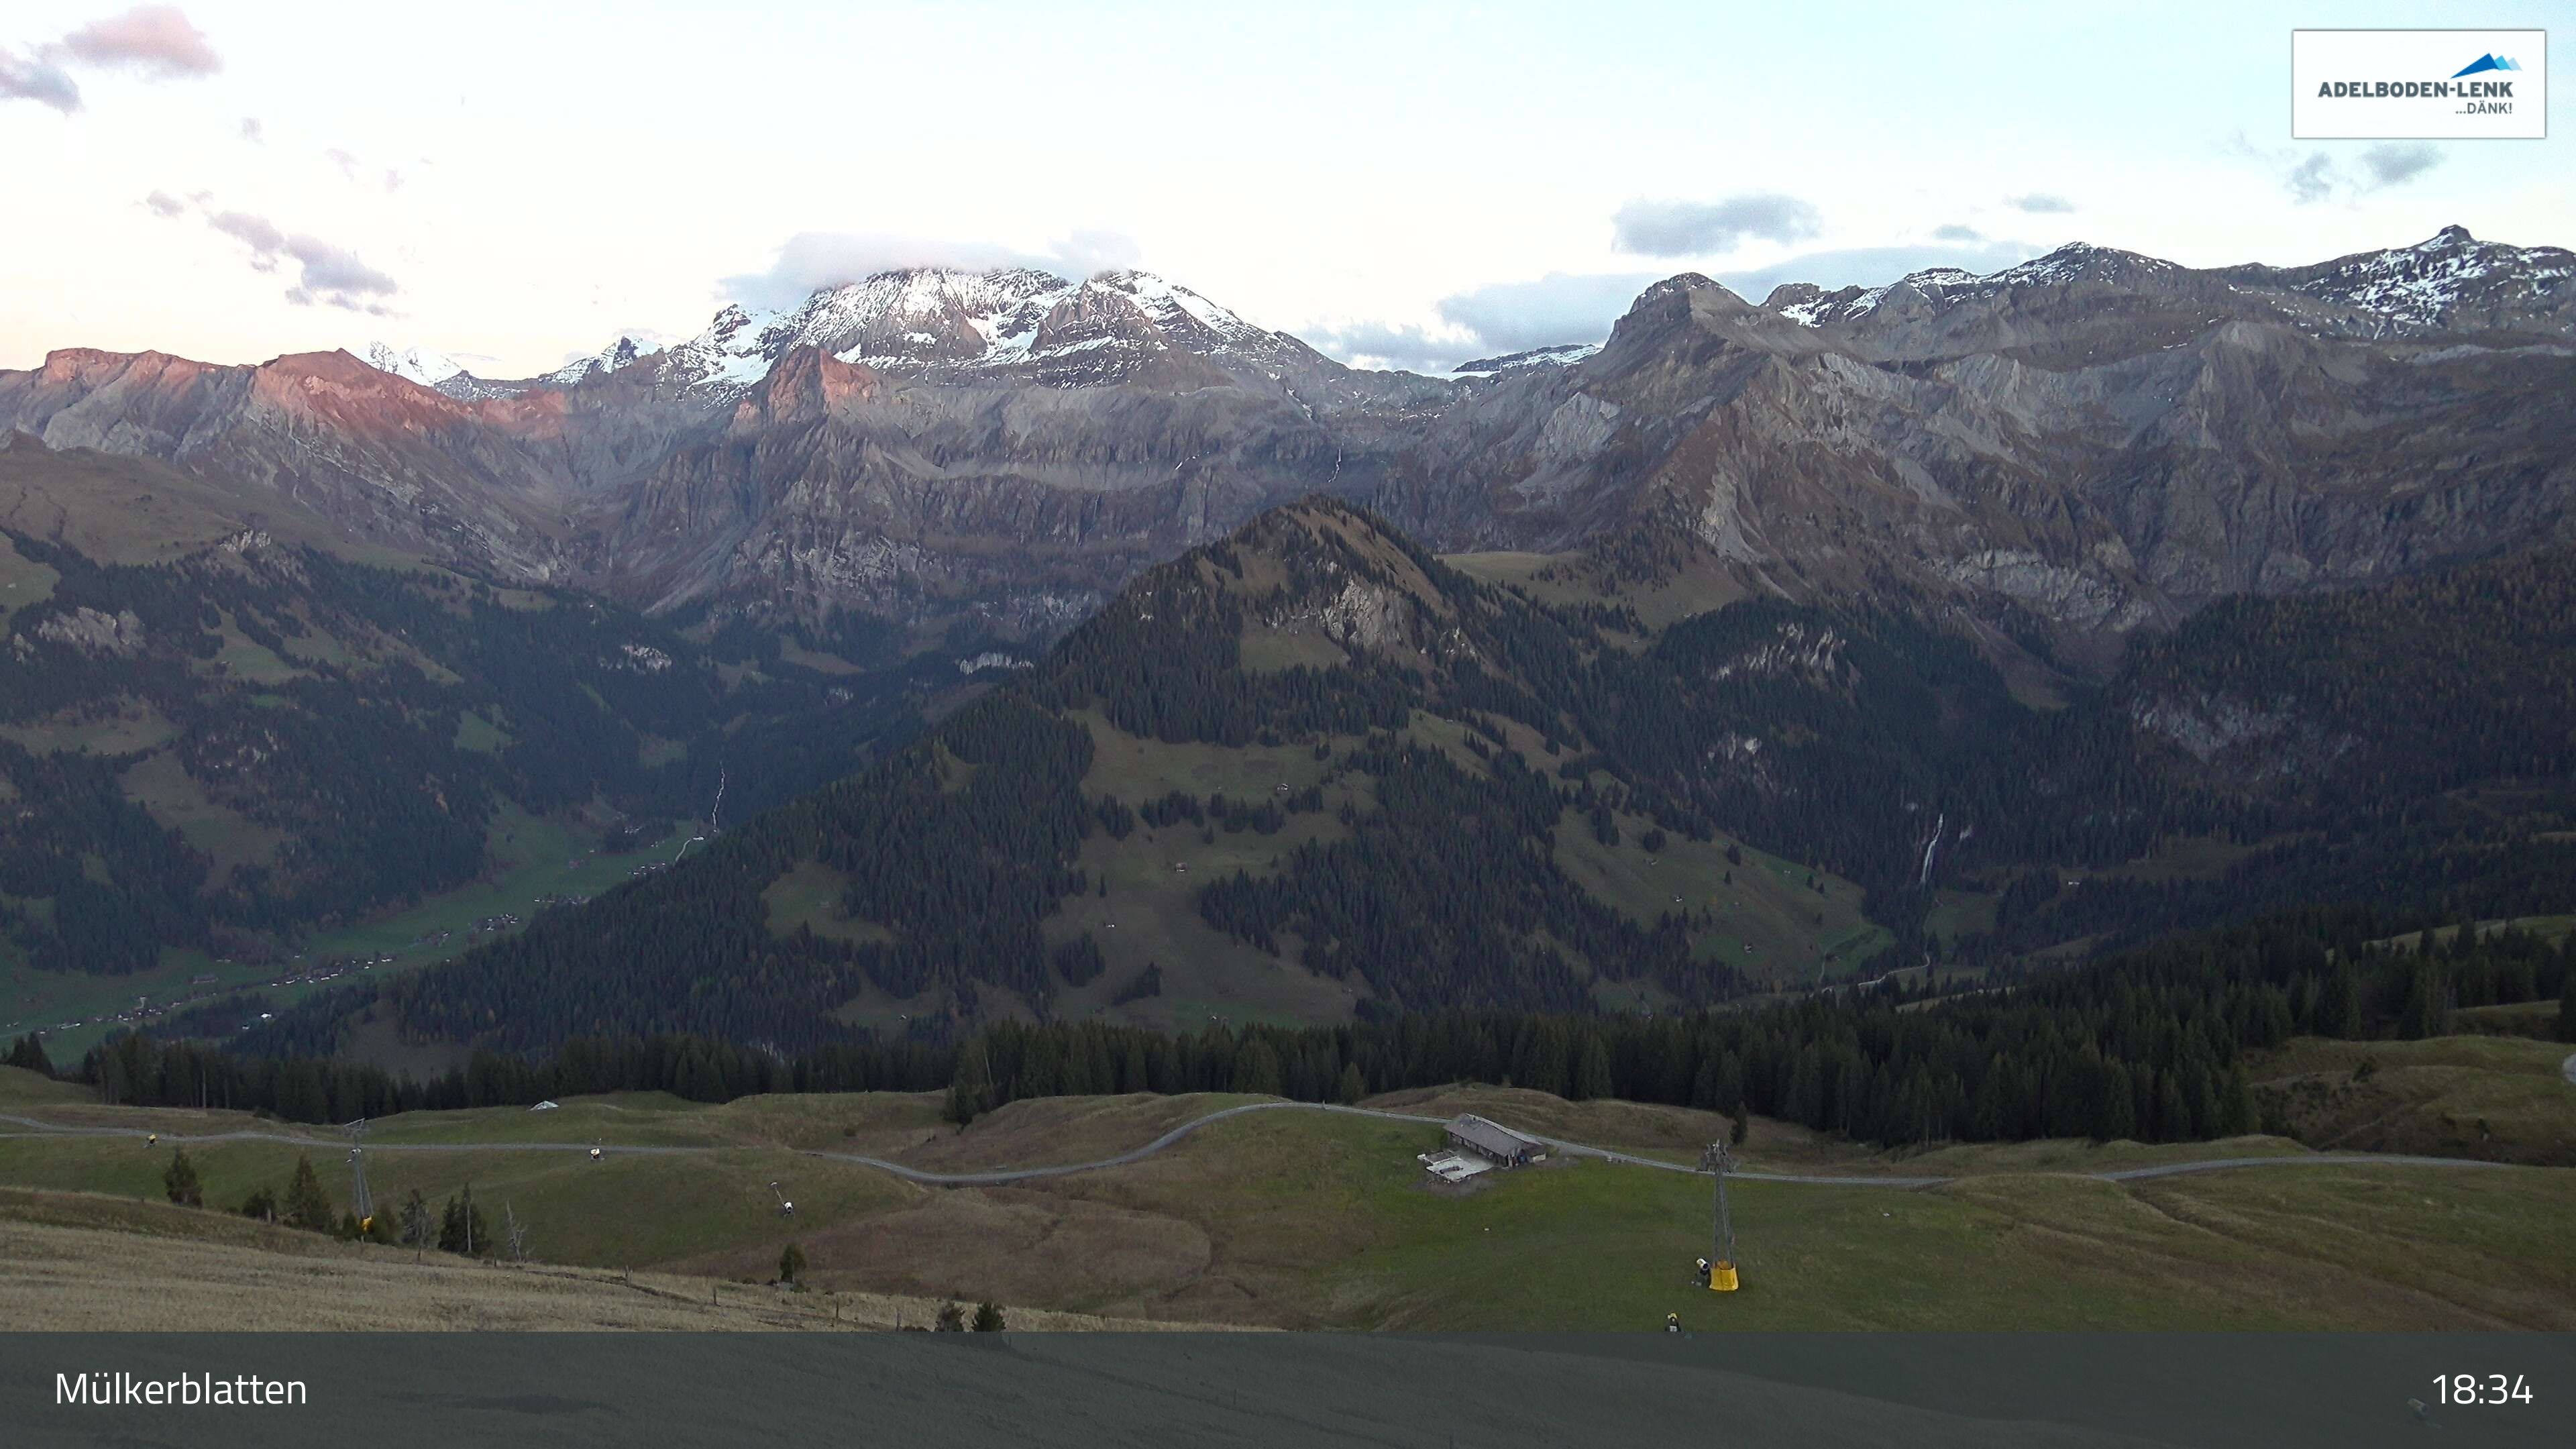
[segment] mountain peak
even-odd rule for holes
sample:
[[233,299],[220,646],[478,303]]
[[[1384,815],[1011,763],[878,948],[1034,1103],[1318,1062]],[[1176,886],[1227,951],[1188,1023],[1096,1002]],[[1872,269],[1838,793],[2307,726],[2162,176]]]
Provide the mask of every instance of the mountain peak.
[[732,426],[739,432],[787,423],[812,422],[829,414],[838,404],[876,396],[880,375],[863,364],[842,361],[818,346],[799,346],[788,349],[736,405]]
[[468,370],[462,365],[440,353],[417,346],[397,350],[389,343],[378,341],[369,344],[360,359],[378,369],[421,385],[433,387]]
[[593,376],[607,376],[641,358],[661,351],[659,344],[641,340],[629,335],[621,335],[597,353],[573,359],[554,371],[545,375],[542,381],[556,386],[575,386]]
[[1684,272],[1654,283],[1639,294],[1630,307],[1631,313],[1667,297],[1690,294],[1710,289],[1726,293],[1728,288],[1703,274],[1695,272]]

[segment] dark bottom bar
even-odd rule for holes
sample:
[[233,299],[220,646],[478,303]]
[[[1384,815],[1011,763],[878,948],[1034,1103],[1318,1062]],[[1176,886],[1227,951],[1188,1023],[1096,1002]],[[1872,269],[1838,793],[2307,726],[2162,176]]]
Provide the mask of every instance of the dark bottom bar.
[[[552,1445],[648,1446],[931,1443],[983,1446],[1654,1446],[1716,1444],[1978,1446],[2157,1444],[2194,1446],[2563,1445],[2576,1438],[2576,1335],[2054,1334],[2007,1335],[1447,1336],[1282,1334],[970,1335],[880,1333],[788,1335],[0,1335],[0,1443],[43,1446]],[[300,1406],[58,1403],[84,1376],[92,1395],[130,1396],[152,1383],[264,1380],[302,1385]],[[2436,1375],[2471,1375],[2480,1404],[2445,1403]]]

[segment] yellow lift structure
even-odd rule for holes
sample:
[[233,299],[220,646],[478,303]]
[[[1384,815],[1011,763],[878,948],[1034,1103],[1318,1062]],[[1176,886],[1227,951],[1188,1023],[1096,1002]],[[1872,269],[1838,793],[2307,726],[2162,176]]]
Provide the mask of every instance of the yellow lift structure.
[[1700,1170],[1711,1173],[1715,1180],[1713,1240],[1713,1259],[1704,1259],[1699,1263],[1701,1280],[1711,1292],[1734,1292],[1740,1287],[1740,1274],[1735,1259],[1735,1246],[1725,1180],[1735,1163],[1730,1149],[1723,1142],[1710,1144],[1701,1157]]

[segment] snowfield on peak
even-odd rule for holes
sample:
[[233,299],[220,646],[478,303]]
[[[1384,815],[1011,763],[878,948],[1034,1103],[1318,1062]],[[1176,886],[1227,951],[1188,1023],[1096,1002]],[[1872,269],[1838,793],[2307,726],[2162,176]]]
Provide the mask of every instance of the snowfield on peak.
[[2485,330],[2510,315],[2522,326],[2541,318],[2544,330],[2573,331],[2576,291],[2566,280],[2576,273],[2576,256],[2556,248],[2524,248],[2478,240],[2456,225],[2414,245],[2348,256],[2298,269],[2251,265],[2203,270],[2115,249],[2075,242],[2002,271],[1981,275],[1954,268],[1929,268],[1884,285],[1826,290],[1806,283],[1776,288],[1765,309],[1811,329],[1860,323],[1899,298],[1923,304],[1936,314],[1967,303],[1996,300],[2018,289],[2060,288],[2083,283],[2141,292],[2169,289],[2236,296],[2235,303],[2322,334],[2407,337],[2454,330]]
[[1149,320],[1168,331],[1178,327],[1183,316],[1228,343],[1240,343],[1267,337],[1267,333],[1190,289],[1143,271],[1125,270],[1101,274],[1091,284],[1113,289],[1132,299]]
[[1571,366],[1602,351],[1600,343],[1572,343],[1536,348],[1493,357],[1475,359],[1459,363],[1449,371],[1452,376],[1467,377],[1493,376],[1542,368]]
[[662,350],[658,344],[627,336],[621,336],[597,353],[576,359],[540,379],[545,384],[564,387],[575,386],[595,375],[602,376],[612,373],[640,358],[653,355]]
[[1983,275],[1955,267],[1929,267],[1876,287],[1851,286],[1828,292],[1808,284],[1789,284],[1777,289],[1765,307],[1804,326],[1817,327],[1860,321],[1878,310],[1891,296],[1908,295],[1920,298],[1938,310],[1974,300],[1989,300],[2021,288],[2060,286],[2080,281],[2133,282],[2185,270],[2170,262],[2082,243],[2070,243],[2047,254],[1992,273]]
[[[1078,283],[1040,270],[1012,267],[978,272],[944,268],[905,268],[818,290],[793,308],[773,312],[728,304],[701,333],[661,354],[664,386],[730,401],[757,384],[782,355],[797,347],[818,347],[843,362],[962,378],[1116,347],[1151,352],[1161,345],[1212,356],[1266,357],[1281,341],[1196,292],[1144,271],[1108,271]],[[555,379],[576,384],[593,373]]]
[[388,343],[379,341],[369,344],[362,359],[375,368],[423,386],[433,387],[466,371],[466,367],[439,353],[418,346],[397,350]]
[[2354,307],[2383,323],[2387,332],[2406,333],[2435,330],[2450,324],[2462,303],[2474,300],[2532,310],[2569,298],[2567,279],[2576,273],[2576,256],[2557,248],[2524,248],[2476,239],[2463,228],[2453,226],[2416,245],[2358,254],[2299,271],[2290,288],[2310,297]]

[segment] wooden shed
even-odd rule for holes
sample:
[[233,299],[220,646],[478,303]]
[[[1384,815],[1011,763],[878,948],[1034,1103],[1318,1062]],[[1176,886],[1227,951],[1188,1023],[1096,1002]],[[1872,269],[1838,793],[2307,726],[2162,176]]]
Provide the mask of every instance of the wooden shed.
[[1451,1121],[1445,1130],[1446,1141],[1454,1148],[1475,1154],[1506,1168],[1530,1164],[1544,1159],[1547,1150],[1544,1143],[1473,1114],[1464,1114]]

